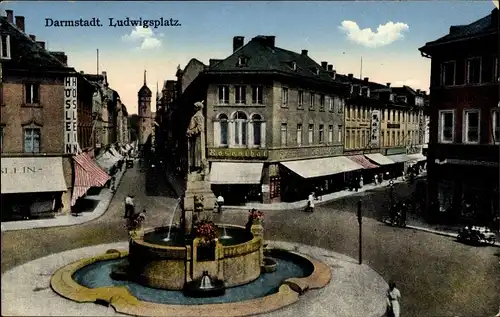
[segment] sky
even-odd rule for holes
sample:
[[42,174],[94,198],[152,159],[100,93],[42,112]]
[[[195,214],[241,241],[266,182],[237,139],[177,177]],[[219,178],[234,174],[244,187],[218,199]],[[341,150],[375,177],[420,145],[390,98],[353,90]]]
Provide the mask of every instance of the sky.
[[[307,48],[310,57],[318,62],[327,61],[341,74],[353,73],[357,77],[369,77],[371,81],[382,83],[390,82],[393,86],[408,85],[415,89],[429,90],[430,60],[421,56],[418,48],[448,33],[450,26],[470,23],[490,13],[494,6],[492,1],[457,0],[452,1],[294,1],[217,2],[133,1],[9,1],[0,3],[0,8],[3,16],[6,9],[14,10],[14,15],[24,16],[26,33],[35,35],[38,41],[45,41],[48,49],[52,51],[64,51],[68,57],[68,65],[80,71],[96,74],[97,70],[97,49],[99,49],[99,72],[106,71],[110,87],[117,91],[130,114],[137,113],[137,92],[143,85],[144,70],[147,70],[147,84],[155,96],[157,83],[160,90],[165,80],[175,79],[177,66],[184,68],[193,57],[207,64],[210,58],[223,59],[232,54],[232,36],[245,36],[245,43],[257,35],[276,35],[276,46],[297,52]],[[177,26],[164,26],[150,27],[117,25],[117,21],[127,19],[177,21]],[[99,18],[102,27],[56,27],[52,21],[81,19],[90,20]]]

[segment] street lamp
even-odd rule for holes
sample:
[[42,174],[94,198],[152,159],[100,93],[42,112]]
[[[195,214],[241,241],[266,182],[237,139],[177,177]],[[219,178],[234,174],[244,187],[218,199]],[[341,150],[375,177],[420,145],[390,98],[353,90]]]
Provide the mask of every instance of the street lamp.
[[359,258],[359,263],[361,266],[362,262],[362,208],[361,210],[362,204],[362,200],[360,199],[357,204],[357,216],[359,227],[359,250],[358,248],[359,254],[358,253]]
[[390,210],[392,210],[394,202],[394,180],[392,179],[389,180],[390,192]]

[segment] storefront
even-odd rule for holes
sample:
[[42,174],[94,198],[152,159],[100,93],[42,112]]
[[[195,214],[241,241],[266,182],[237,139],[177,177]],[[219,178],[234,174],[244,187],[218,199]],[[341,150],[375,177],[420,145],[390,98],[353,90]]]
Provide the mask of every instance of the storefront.
[[282,201],[289,202],[301,200],[306,198],[313,191],[320,195],[322,195],[343,190],[346,186],[346,175],[350,172],[363,170],[363,166],[358,164],[344,156],[331,157],[314,159],[279,162],[285,169],[280,168],[281,184],[281,197]]
[[64,209],[64,203],[67,199],[68,190],[63,167],[63,157],[1,157],[1,190],[2,212],[2,220],[17,220],[37,217],[52,216]]
[[388,173],[390,174],[392,170],[391,166],[395,163],[391,160],[385,156],[380,153],[372,153],[370,154],[365,154],[364,156],[371,161],[379,165],[379,168],[377,169],[377,173],[382,175],[382,180],[388,179],[387,177]]
[[84,152],[74,156],[74,183],[72,193],[71,204],[72,208],[76,204],[78,199],[86,194],[89,189],[93,187],[104,187],[107,182],[110,178],[108,174],[101,169],[97,164],[87,153]]
[[373,183],[375,178],[376,174],[380,173],[380,165],[375,164],[370,161],[365,155],[351,155],[353,156],[348,156],[349,159],[358,164],[362,166],[363,166],[363,170],[361,171],[361,175],[363,178],[363,184],[366,184]]

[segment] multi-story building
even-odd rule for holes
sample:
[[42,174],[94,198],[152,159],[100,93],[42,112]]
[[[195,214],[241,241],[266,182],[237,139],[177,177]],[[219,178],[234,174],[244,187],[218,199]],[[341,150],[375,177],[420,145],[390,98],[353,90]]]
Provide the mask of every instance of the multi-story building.
[[46,51],[44,42],[36,41],[36,36],[26,34],[24,17],[17,15],[14,23],[13,10],[6,10],[8,16],[0,18],[0,56],[2,67],[2,82],[0,98],[1,110],[1,157],[2,179],[1,183],[2,203],[2,215],[8,218],[16,217],[26,217],[70,210],[72,196],[83,179],[75,172],[79,165],[72,162],[84,148],[92,148],[92,102],[94,87],[79,73],[67,66],[67,58],[64,53]]
[[[293,201],[305,198],[310,191],[321,186],[327,193],[342,188],[345,172],[364,168],[358,164],[342,156],[344,139],[343,132],[344,120],[343,116],[344,98],[348,92],[348,86],[337,79],[335,70],[327,62],[317,63],[308,56],[307,50],[297,53],[276,47],[274,36],[257,36],[245,45],[243,37],[233,37],[233,54],[222,60],[210,60],[210,65],[205,66],[199,62],[183,71],[182,81],[177,80],[183,87],[171,121],[174,125],[171,129],[179,132],[180,139],[192,113],[188,106],[193,102],[205,100],[207,155],[210,162],[210,181],[216,194],[222,193],[228,200],[258,199],[264,202]],[[179,140],[180,149],[186,140]]]
[[499,191],[499,142],[500,138],[499,85],[499,30],[498,9],[494,9],[490,14],[472,23],[458,26],[451,26],[448,34],[436,40],[427,43],[419,49],[424,57],[431,58],[430,91],[430,139],[428,153],[428,168],[429,196],[433,213],[441,218],[472,217],[477,221],[486,224],[498,215]]

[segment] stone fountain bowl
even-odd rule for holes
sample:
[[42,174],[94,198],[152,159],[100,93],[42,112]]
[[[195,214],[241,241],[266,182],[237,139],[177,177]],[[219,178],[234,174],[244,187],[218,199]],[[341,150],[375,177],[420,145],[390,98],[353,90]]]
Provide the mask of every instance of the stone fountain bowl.
[[[173,227],[170,231],[170,241],[164,241],[169,231],[167,226],[145,230],[144,237],[135,237],[130,240],[129,247],[129,271],[131,279],[145,286],[162,289],[173,290],[183,290],[187,279],[186,275],[194,265],[192,257],[187,258],[187,254],[193,252],[191,245],[187,243],[179,229]],[[230,239],[218,239],[219,248],[216,268],[221,271],[226,288],[246,284],[258,278],[261,274],[260,259],[260,250],[262,246],[262,238],[255,237],[242,226],[230,225],[217,225],[220,238],[223,234],[224,228]],[[242,273],[241,267],[246,268]]]

